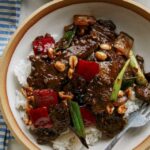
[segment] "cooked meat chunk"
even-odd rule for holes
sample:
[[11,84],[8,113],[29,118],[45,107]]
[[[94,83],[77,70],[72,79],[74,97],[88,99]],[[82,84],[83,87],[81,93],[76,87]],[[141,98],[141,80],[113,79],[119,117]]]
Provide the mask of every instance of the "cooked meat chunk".
[[99,84],[103,86],[104,85],[112,85],[118,74],[123,66],[125,62],[125,58],[122,56],[116,54],[114,50],[110,50],[112,51],[106,52],[106,53],[109,58],[109,59],[110,60],[106,61],[99,62],[100,70],[99,75],[98,73],[98,77],[97,79]]
[[65,72],[63,74],[58,72],[55,68],[53,63],[50,64],[43,60],[39,57],[35,56],[30,56],[30,58],[32,65],[31,73],[27,79],[27,81],[30,87],[32,87],[36,89],[44,89],[48,88],[53,89],[57,91],[60,89],[61,85],[61,81],[65,79],[67,75]]
[[116,36],[115,32],[106,27],[101,25],[97,23],[93,25],[91,32],[91,34],[95,40],[96,40],[100,43],[110,43],[114,42],[114,41],[116,37]]
[[104,101],[108,101],[110,100],[110,96],[112,91],[112,88],[108,86],[102,86],[104,87],[98,86],[96,83],[96,85],[93,83],[91,84],[87,87],[86,93],[84,97],[84,101],[88,104],[93,105],[97,104],[99,102]]
[[37,138],[37,142],[40,144],[46,144],[50,142],[51,140],[55,140],[59,135],[59,134],[56,129],[52,128],[38,128],[34,129],[33,131],[31,131]]
[[97,116],[97,126],[99,130],[100,128],[101,133],[102,131],[103,137],[111,138],[121,131],[124,127],[126,123],[126,120],[123,119],[123,116],[118,114],[119,113],[114,113],[111,115],[107,114],[109,113],[103,112],[98,115]]
[[139,99],[144,101],[150,103],[150,84],[146,85],[148,86],[141,86],[137,85],[135,88],[135,91],[136,95]]
[[56,129],[58,133],[62,133],[62,132],[66,131],[70,124],[70,120],[69,111],[68,107],[66,106],[62,103],[59,104],[55,106],[50,108],[50,117],[53,123],[53,128],[54,128]]
[[99,21],[98,19],[98,23],[102,26],[109,29],[109,30],[114,31],[116,29],[116,25],[110,20],[104,20],[100,19]]
[[127,57],[129,57],[129,53],[133,45],[133,38],[130,37],[130,36],[123,32],[121,32],[115,41],[114,46],[117,50],[118,51]]

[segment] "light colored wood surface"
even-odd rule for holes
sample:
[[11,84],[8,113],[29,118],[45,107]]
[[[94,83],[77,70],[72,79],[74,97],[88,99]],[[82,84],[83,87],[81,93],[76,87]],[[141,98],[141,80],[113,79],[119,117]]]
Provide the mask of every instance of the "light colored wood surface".
[[0,64],[1,66],[2,58],[2,57],[0,57]]
[[146,139],[135,148],[133,149],[136,150],[150,150],[150,134]]
[[[135,12],[144,17],[148,20],[150,21],[150,15],[149,10],[145,8],[141,5],[133,1],[127,0],[120,1],[116,0],[111,1],[109,0],[67,0],[63,1],[59,0],[55,0],[55,1],[49,3],[39,9],[33,14],[21,25],[17,31],[13,36],[6,49],[5,50],[4,56],[5,62],[2,62],[3,70],[0,71],[0,76],[1,78],[0,85],[1,99],[2,97],[3,101],[1,101],[1,109],[5,119],[9,127],[12,131],[13,135],[15,136],[18,141],[25,145],[27,149],[37,150],[38,149],[23,133],[20,129],[14,118],[12,113],[10,109],[7,97],[6,88],[6,79],[7,71],[11,57],[13,53],[14,52],[18,42],[19,42],[27,30],[35,23],[44,16],[50,12],[51,12],[62,7],[76,3],[91,2],[103,2],[112,3],[116,5],[122,6],[126,8],[130,9]],[[9,52],[8,54],[8,50],[9,48]],[[1,66],[0,70],[2,68]]]

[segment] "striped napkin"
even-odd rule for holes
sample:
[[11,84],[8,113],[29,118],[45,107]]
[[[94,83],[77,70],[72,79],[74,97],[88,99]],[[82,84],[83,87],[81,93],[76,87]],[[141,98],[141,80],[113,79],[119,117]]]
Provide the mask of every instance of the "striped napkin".
[[[0,56],[2,55],[3,51],[11,36],[13,34],[16,29],[19,22],[20,11],[21,5],[21,0],[0,0]],[[11,136],[10,132],[7,127],[5,123],[1,114],[0,112],[0,150],[7,150],[9,140],[13,139],[13,137]]]
[[8,42],[11,36],[16,29],[19,22],[20,11],[21,5],[21,0],[0,0],[0,55],[2,55],[3,51],[3,50]]

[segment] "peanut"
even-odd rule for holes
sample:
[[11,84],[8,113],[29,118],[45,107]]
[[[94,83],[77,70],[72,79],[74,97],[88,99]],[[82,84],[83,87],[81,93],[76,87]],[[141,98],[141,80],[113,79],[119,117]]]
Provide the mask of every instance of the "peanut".
[[65,70],[66,67],[65,64],[60,61],[56,61],[56,63],[54,65],[56,69],[60,72],[66,71]]
[[102,43],[104,44],[100,44],[100,48],[103,50],[111,50],[112,48],[112,46],[111,45],[107,43]]
[[68,74],[68,78],[71,79],[72,79],[74,71],[74,69],[70,68],[69,67]]
[[27,125],[32,125],[32,121],[27,118],[23,118],[24,123]]
[[103,61],[107,59],[107,55],[103,52],[98,51],[98,52],[95,53],[95,56],[98,60]]
[[63,91],[62,91],[58,93],[60,98],[64,100],[69,100],[73,99],[74,96],[73,95],[71,92],[66,93]]
[[69,60],[69,64],[72,69],[74,69],[76,66],[78,62],[78,58],[75,56],[70,56]]
[[124,103],[123,105],[119,106],[118,109],[118,113],[120,114],[124,114],[125,113],[127,109]]
[[130,86],[128,89],[127,88],[125,92],[127,96],[130,100],[134,100],[135,98],[134,92],[132,88]]
[[51,59],[55,58],[54,57],[54,50],[51,48],[49,48],[48,51],[48,57]]
[[121,90],[119,90],[118,95],[119,98],[124,96],[124,92]]

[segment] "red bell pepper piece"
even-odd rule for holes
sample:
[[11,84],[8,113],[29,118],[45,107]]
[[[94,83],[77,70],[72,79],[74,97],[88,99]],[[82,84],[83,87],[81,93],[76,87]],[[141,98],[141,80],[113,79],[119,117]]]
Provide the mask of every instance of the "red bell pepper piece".
[[82,116],[85,123],[85,125],[89,126],[90,125],[95,125],[96,123],[96,117],[85,107],[80,107],[80,111]]
[[95,62],[83,60],[79,60],[77,67],[77,74],[78,74],[86,80],[89,81],[92,79],[93,79],[94,76],[99,73],[99,64],[95,63]]
[[39,36],[34,40],[32,44],[33,46],[34,53],[35,55],[42,54],[46,54],[49,48],[53,48],[55,43],[54,38],[49,34],[44,35],[46,36]]
[[42,107],[40,108],[32,109],[29,111],[29,115],[32,122],[35,127],[43,127],[48,128],[52,127],[52,122],[49,117],[47,108],[46,107]]
[[49,108],[50,105],[54,105],[58,104],[58,97],[57,92],[53,91],[55,90],[49,89],[44,89],[40,90],[34,90],[33,93],[35,100],[36,106],[39,107],[45,107]]

